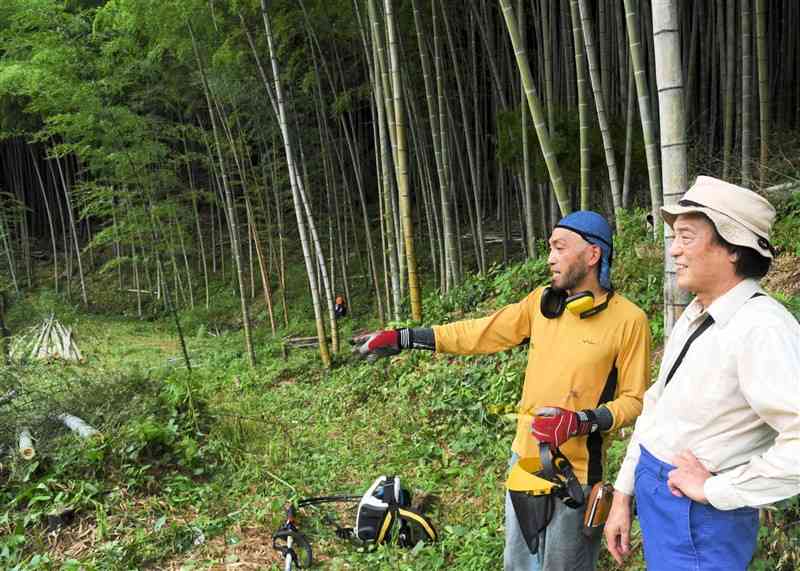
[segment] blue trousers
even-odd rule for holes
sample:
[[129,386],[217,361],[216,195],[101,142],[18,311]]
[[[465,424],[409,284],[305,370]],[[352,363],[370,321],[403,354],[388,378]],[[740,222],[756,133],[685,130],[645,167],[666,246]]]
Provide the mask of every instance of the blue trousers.
[[635,477],[635,494],[638,514],[642,531],[645,560],[649,571],[729,571],[746,570],[755,550],[759,525],[758,510],[748,507],[726,511],[682,497],[673,496],[667,486],[668,473],[676,467],[660,461],[641,446],[641,454]]

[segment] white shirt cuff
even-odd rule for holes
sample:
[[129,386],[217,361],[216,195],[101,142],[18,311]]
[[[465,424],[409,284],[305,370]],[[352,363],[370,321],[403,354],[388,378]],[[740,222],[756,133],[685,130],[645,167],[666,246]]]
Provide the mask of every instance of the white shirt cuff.
[[625,461],[621,467],[614,485],[614,489],[627,495],[634,495],[635,469],[635,465],[631,470],[630,466],[631,462]]
[[712,506],[720,510],[731,510],[740,508],[747,505],[738,494],[726,474],[713,476],[706,480],[704,484],[704,492],[707,499]]

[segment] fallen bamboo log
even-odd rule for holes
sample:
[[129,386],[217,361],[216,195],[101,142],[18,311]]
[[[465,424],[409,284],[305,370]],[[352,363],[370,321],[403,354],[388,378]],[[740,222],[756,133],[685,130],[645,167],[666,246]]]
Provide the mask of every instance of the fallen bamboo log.
[[764,193],[769,194],[783,194],[787,195],[792,193],[800,191],[800,181],[791,181],[791,182],[780,184],[773,186],[764,189]]
[[[288,338],[284,340],[284,345],[291,347],[311,347],[319,345],[319,340],[317,336],[312,336],[310,337],[302,337]],[[331,341],[329,337],[325,337],[330,344]]]
[[83,439],[102,436],[100,432],[80,418],[76,416],[64,413],[56,417],[69,429]]
[[33,445],[33,439],[27,428],[20,431],[18,438],[18,448],[20,456],[24,459],[29,461],[35,457],[35,449]]

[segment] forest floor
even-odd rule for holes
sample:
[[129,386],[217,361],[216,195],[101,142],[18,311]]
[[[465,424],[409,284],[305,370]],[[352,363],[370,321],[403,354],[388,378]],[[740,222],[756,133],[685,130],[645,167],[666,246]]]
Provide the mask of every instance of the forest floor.
[[[503,481],[515,425],[511,411],[518,397],[527,354],[519,349],[496,355],[456,358],[417,352],[370,364],[357,360],[344,341],[330,371],[321,370],[315,349],[291,349],[284,358],[281,337],[273,337],[259,309],[254,338],[259,365],[248,367],[234,313],[186,311],[181,316],[193,372],[186,371],[173,323],[165,317],[147,320],[85,312],[45,291],[18,299],[8,316],[14,332],[53,312],[75,330],[85,360],[83,364],[31,363],[0,368],[0,390],[17,387],[34,396],[0,417],[0,443],[10,445],[16,426],[26,422],[36,437],[37,457],[29,463],[7,455],[0,473],[0,569],[279,569],[279,559],[272,547],[272,533],[282,524],[285,502],[308,496],[363,493],[377,476],[397,473],[412,492],[416,506],[422,504],[440,533],[440,542],[407,550],[390,544],[371,551],[336,537],[330,518],[345,526],[354,524],[353,505],[303,509],[298,526],[310,538],[320,568],[368,570],[497,569],[503,556]],[[546,264],[541,260],[493,270],[486,277],[472,278],[446,296],[434,294],[425,299],[427,318],[432,324],[484,313],[518,298],[546,278]],[[800,560],[796,522],[800,505],[795,502],[767,516],[754,569],[792,569]],[[795,313],[800,313],[796,256],[780,260],[768,284]],[[104,437],[81,442],[51,420],[59,410],[76,414],[102,431]],[[651,281],[619,272],[629,295],[641,304],[656,303]],[[376,325],[373,317],[357,312],[340,322],[341,339]],[[618,438],[608,451],[609,474],[617,469],[626,442]],[[639,537],[634,535],[634,555],[625,570],[643,569]],[[312,334],[310,323],[290,323],[283,335]],[[600,569],[617,569],[604,553]],[[235,308],[235,298],[219,305]]]

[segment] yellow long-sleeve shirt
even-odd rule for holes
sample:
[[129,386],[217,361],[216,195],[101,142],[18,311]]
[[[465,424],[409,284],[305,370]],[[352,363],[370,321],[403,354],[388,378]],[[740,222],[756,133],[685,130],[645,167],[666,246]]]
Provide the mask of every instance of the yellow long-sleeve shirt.
[[[572,410],[592,409],[604,403],[613,416],[612,430],[632,424],[642,409],[642,398],[648,384],[650,359],[650,333],[645,313],[618,293],[611,297],[606,309],[584,320],[567,311],[555,319],[548,319],[540,312],[540,300],[544,288],[537,288],[520,302],[506,306],[490,316],[434,327],[437,352],[464,355],[494,353],[514,347],[529,338],[529,352],[515,438],[511,448],[522,457],[538,456],[538,443],[531,433],[531,424],[534,411],[545,406],[557,406]],[[582,483],[593,483],[601,480],[607,441],[600,432],[570,439],[560,448],[572,464],[576,475]]]

